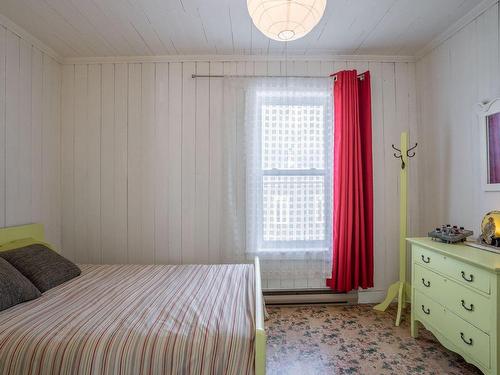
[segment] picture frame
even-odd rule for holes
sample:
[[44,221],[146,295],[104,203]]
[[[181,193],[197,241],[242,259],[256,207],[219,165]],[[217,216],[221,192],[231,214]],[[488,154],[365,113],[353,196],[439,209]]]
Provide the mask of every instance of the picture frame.
[[500,98],[496,98],[488,102],[479,104],[479,110],[478,112],[480,119],[479,123],[480,127],[480,142],[481,182],[484,191],[500,191]]

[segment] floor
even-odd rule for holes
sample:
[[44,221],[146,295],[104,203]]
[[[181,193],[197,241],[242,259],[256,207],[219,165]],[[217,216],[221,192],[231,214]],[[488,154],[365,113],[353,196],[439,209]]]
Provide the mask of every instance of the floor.
[[359,305],[357,306],[314,306],[268,307],[269,319],[266,323],[268,335],[267,374],[271,375],[280,374],[336,374],[381,374],[400,375],[407,374],[444,375],[442,374],[463,375],[482,374],[473,366],[468,364],[460,357],[441,346],[431,333],[422,328],[418,339],[411,338],[409,331],[409,315],[406,314],[400,327],[394,327],[393,320],[395,314],[394,307],[390,307],[386,313],[374,311],[371,305]]

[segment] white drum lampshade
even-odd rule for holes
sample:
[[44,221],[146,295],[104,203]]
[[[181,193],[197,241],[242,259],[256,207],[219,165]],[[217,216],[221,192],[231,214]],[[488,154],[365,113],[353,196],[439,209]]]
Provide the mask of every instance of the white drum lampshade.
[[304,36],[312,30],[319,22],[325,10],[327,0],[247,0],[247,5],[249,13],[255,26],[265,35],[273,40],[282,41],[290,41],[298,39]]

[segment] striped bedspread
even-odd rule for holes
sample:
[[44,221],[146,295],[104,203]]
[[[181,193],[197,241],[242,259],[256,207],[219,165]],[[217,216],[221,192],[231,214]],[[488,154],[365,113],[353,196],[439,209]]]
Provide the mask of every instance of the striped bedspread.
[[0,374],[233,374],[254,374],[255,304],[254,270],[252,265],[221,265],[211,266],[195,265],[177,266],[101,265],[97,266],[82,266],[81,276],[46,292],[40,298],[0,312]]

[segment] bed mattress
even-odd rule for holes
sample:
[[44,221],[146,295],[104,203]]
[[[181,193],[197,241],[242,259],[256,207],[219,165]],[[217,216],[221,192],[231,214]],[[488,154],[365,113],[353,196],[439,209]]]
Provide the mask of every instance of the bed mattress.
[[252,265],[185,265],[181,266],[107,265],[81,265],[82,275],[43,294],[40,298],[0,312],[0,374],[207,374],[254,374],[255,304],[254,269]]

